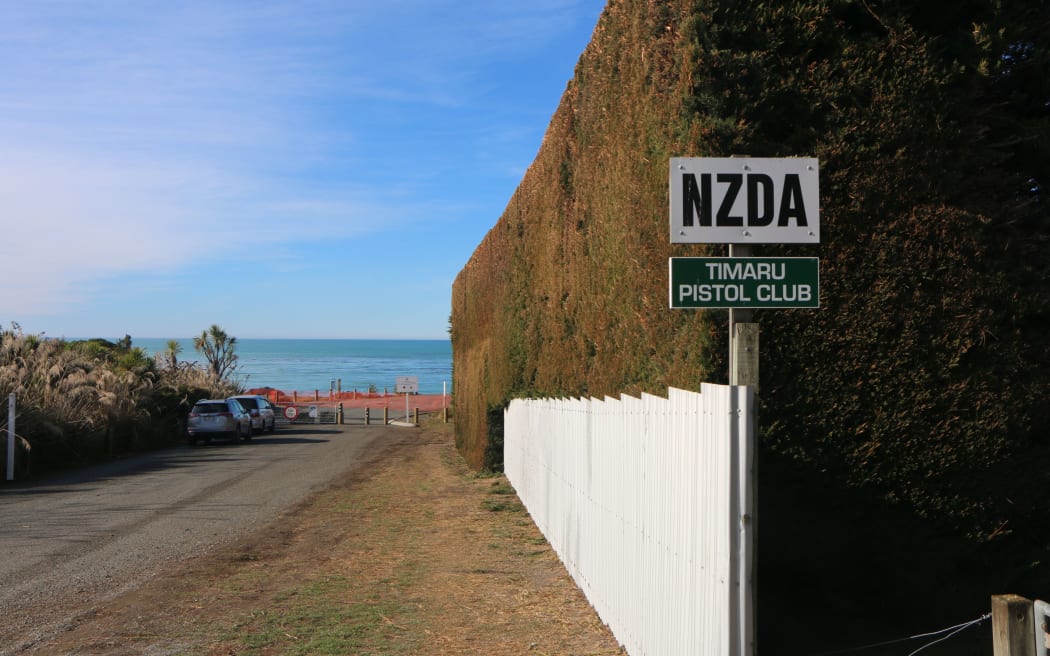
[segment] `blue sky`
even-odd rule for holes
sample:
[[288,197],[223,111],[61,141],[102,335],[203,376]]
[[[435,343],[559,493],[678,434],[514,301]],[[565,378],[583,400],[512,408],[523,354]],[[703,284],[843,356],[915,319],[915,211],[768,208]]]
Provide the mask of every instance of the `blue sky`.
[[309,0],[297,2],[0,0],[0,325],[55,337],[191,337],[215,322],[237,338],[447,338],[451,283],[487,231],[494,225],[539,149],[544,133],[605,4],[604,0]]

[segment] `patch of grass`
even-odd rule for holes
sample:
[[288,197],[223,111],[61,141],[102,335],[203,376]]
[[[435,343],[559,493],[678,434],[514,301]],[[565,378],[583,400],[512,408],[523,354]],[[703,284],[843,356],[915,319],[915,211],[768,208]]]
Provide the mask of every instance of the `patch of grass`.
[[294,589],[286,590],[275,598],[275,604],[266,609],[255,609],[243,621],[232,627],[225,639],[240,645],[249,653],[313,654],[351,654],[369,655],[410,653],[422,638],[414,633],[413,609],[394,600],[375,598],[363,602],[345,603],[351,583],[344,577],[328,577],[322,580],[307,582]]
[[361,504],[355,500],[347,500],[334,505],[331,509],[333,513],[338,513],[342,514],[358,512],[362,509],[362,504]]
[[493,481],[492,486],[488,493],[496,495],[514,495],[517,493],[511,485],[503,479],[499,480]]
[[492,481],[491,485],[486,491],[487,495],[493,495],[484,499],[481,504],[483,508],[492,512],[501,512],[505,511],[516,512],[522,512],[524,508],[516,496],[516,491],[501,474],[497,479]]
[[478,471],[473,471],[468,474],[467,478],[473,480],[482,480],[495,478],[504,476],[501,472],[489,470],[482,470]]
[[491,512],[523,512],[524,508],[516,499],[492,498],[485,498],[481,504],[482,508]]

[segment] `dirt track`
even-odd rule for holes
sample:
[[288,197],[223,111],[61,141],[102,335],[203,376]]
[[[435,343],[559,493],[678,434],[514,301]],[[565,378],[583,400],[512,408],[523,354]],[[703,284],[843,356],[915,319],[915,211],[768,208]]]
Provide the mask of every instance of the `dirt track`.
[[[449,425],[433,423],[422,429],[382,427],[359,429],[381,433],[359,464],[270,524],[188,562],[156,573],[151,579],[112,598],[86,604],[60,628],[23,653],[70,654],[615,654],[620,648],[571,581],[502,478],[479,478],[468,472],[454,449]],[[43,614],[55,600],[37,606]]]

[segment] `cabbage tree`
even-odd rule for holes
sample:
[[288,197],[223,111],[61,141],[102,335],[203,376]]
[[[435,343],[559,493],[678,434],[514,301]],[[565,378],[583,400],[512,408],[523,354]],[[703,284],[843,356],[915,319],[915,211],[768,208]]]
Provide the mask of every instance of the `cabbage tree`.
[[202,332],[200,336],[194,338],[194,348],[205,357],[208,363],[208,369],[217,380],[226,378],[233,373],[237,365],[237,356],[235,352],[236,338],[228,335],[219,325],[213,324],[210,328]]

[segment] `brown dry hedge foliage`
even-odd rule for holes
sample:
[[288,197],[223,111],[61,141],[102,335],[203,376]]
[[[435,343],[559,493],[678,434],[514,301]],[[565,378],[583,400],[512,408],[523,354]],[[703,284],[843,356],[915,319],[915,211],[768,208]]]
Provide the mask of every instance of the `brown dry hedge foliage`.
[[667,310],[667,257],[724,253],[722,248],[668,244],[668,158],[675,156],[815,156],[821,161],[822,245],[759,247],[759,254],[821,257],[821,310],[757,312],[761,333],[762,448],[948,525],[979,540],[1038,523],[1038,490],[1046,488],[1050,346],[1046,330],[1050,300],[1050,233],[1045,186],[1050,178],[1050,8],[1038,0],[972,0],[956,3],[809,0],[787,3],[731,0],[613,0],[607,7],[552,120],[540,151],[498,220],[453,285],[452,322],[458,447],[476,468],[495,465],[486,418],[513,397],[540,395],[596,395],[663,391],[669,385],[695,389],[700,381],[725,382],[725,313]]

